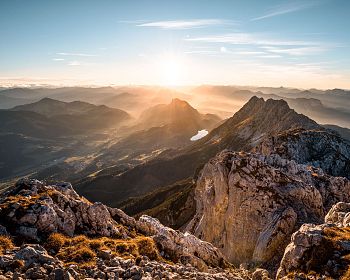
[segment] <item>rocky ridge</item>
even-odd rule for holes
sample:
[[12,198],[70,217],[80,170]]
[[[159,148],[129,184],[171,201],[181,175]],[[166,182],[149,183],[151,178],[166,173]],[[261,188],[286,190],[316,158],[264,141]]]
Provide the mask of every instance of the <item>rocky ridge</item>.
[[253,151],[264,155],[277,154],[283,158],[307,165],[309,165],[320,168],[327,173],[334,176],[341,176],[350,178],[350,144],[336,133],[328,130],[320,129],[314,129],[310,130],[302,129],[296,129],[294,130],[288,130],[269,137],[256,147]]
[[1,196],[0,205],[0,248],[1,252],[0,261],[0,269],[7,279],[79,279],[83,278],[108,279],[249,279],[250,273],[244,270],[233,269],[219,250],[209,243],[200,240],[192,235],[179,232],[163,226],[157,220],[147,216],[142,216],[138,221],[129,216],[119,209],[110,208],[100,203],[91,203],[77,194],[69,183],[53,185],[48,185],[36,180],[21,180],[10,190]]
[[320,169],[314,167],[298,164],[294,161],[289,161],[275,154],[267,156],[251,153],[223,151],[214,158],[205,166],[197,183],[195,194],[197,213],[188,225],[186,229],[198,237],[211,243],[222,250],[227,259],[236,264],[247,262],[277,265],[281,256],[281,248],[285,247],[291,235],[301,224],[309,222],[321,223],[327,211],[335,203],[339,201],[349,201],[350,183],[346,178],[329,176]]

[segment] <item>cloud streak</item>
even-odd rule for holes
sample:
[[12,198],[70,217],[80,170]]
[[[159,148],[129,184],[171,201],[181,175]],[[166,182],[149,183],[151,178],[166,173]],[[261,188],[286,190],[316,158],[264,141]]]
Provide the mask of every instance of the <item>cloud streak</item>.
[[73,56],[88,57],[95,57],[99,55],[94,54],[80,53],[76,53],[62,52],[58,52],[60,53],[56,53],[56,55],[67,56]]
[[309,8],[316,5],[316,2],[312,1],[306,2],[307,1],[303,2],[290,2],[286,4],[276,6],[268,11],[266,14],[255,18],[251,19],[251,21],[256,21],[265,19],[273,17],[290,13],[295,12]]
[[293,56],[315,55],[318,54],[319,54],[327,50],[327,48],[319,46],[309,46],[305,47],[289,48],[282,48],[267,46],[263,46],[262,48],[271,53],[280,54],[285,54]]
[[135,26],[142,27],[150,27],[164,29],[186,29],[201,28],[211,26],[234,24],[234,22],[232,21],[220,19],[193,19],[191,20],[183,20],[163,21],[159,21],[149,22],[138,24]]
[[202,37],[184,38],[185,41],[197,42],[216,43],[223,43],[237,45],[259,45],[280,46],[314,46],[319,45],[319,43],[306,41],[292,40],[286,40],[264,39],[261,35],[257,34],[243,33],[232,33],[228,34],[209,36]]

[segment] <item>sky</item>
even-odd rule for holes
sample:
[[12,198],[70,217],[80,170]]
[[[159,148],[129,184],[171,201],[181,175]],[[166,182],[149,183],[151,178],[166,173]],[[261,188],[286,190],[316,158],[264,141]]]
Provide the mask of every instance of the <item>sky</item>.
[[0,85],[48,84],[59,85],[192,85],[204,84],[284,86],[303,88],[350,88],[350,0],[309,0],[299,1],[251,0],[239,1],[231,0],[199,1],[135,0],[0,0]]

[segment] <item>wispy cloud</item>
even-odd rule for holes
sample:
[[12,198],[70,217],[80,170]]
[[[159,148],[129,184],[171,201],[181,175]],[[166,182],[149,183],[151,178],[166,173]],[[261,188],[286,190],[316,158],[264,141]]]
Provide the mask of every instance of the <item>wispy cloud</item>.
[[[216,44],[221,44],[220,51],[221,53],[241,55],[254,56],[263,58],[300,57],[314,55],[319,55],[331,49],[340,46],[336,43],[296,40],[282,40],[275,38],[263,33],[232,33],[230,34],[213,35],[204,37],[198,37],[184,38],[185,41],[196,42],[199,44],[211,43]],[[227,47],[231,45],[236,47],[230,49]],[[238,51],[236,46],[239,46]]]
[[234,53],[237,53],[235,54],[244,55],[258,55],[265,54],[265,52],[259,51],[239,51]]
[[285,54],[293,56],[294,56],[315,55],[323,52],[327,50],[327,47],[317,46],[298,47],[292,48],[284,48],[268,46],[264,46],[260,48],[262,48],[269,52],[279,54]]
[[240,45],[260,45],[281,46],[308,46],[317,45],[320,43],[307,41],[291,40],[280,40],[265,38],[259,34],[247,33],[232,33],[230,34],[217,35],[200,37],[184,38],[185,41],[199,42],[216,43],[222,43]]
[[151,27],[163,29],[184,29],[201,28],[210,26],[221,25],[234,24],[235,22],[229,20],[217,19],[193,19],[191,20],[184,20],[162,21],[156,21],[137,24],[137,26],[142,27]]
[[310,1],[296,2],[290,2],[276,6],[272,8],[265,14],[261,16],[252,19],[250,20],[255,21],[273,17],[298,11],[306,9],[316,5],[317,3],[316,1],[312,1],[308,0]]
[[188,54],[214,54],[218,53],[218,51],[210,50],[192,50],[190,51],[186,51],[183,53]]
[[62,58],[54,58],[51,60],[56,61],[63,61],[66,59]]
[[280,58],[283,56],[279,55],[274,55],[270,54],[272,55],[266,54],[268,55],[261,55],[257,57],[262,58]]
[[73,56],[88,57],[94,57],[99,55],[94,54],[82,53],[78,53],[62,52],[58,52],[60,53],[56,53],[56,55],[67,56]]
[[228,48],[224,47],[220,47],[220,52],[223,53],[227,53],[237,55],[243,55],[252,56],[266,54],[265,52],[261,51],[243,50],[229,50]]

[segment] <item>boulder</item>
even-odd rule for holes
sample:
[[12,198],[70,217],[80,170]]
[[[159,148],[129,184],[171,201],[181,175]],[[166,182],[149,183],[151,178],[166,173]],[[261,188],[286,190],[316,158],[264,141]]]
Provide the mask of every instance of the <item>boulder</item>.
[[155,241],[164,252],[174,259],[179,260],[183,263],[188,263],[204,271],[208,266],[217,267],[227,267],[228,263],[222,253],[210,243],[203,241],[188,233],[183,233],[164,226],[156,219],[145,215],[144,215],[139,218],[137,225],[138,229],[148,235],[152,236]]
[[325,218],[325,222],[319,225],[309,224],[302,225],[299,230],[292,235],[291,241],[285,250],[284,254],[277,272],[277,278],[289,279],[294,276],[302,274],[307,275],[311,272],[317,277],[326,276],[330,279],[348,279],[349,275],[348,270],[350,263],[348,257],[350,250],[350,231],[349,224],[347,220],[350,214],[350,203],[339,202],[331,208]]

